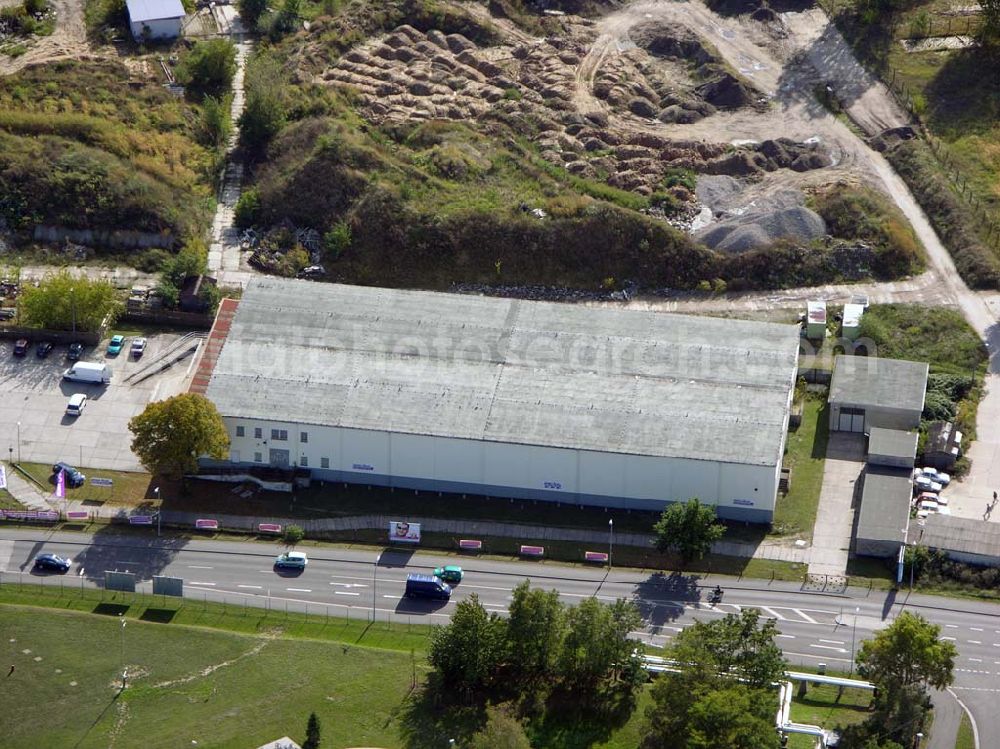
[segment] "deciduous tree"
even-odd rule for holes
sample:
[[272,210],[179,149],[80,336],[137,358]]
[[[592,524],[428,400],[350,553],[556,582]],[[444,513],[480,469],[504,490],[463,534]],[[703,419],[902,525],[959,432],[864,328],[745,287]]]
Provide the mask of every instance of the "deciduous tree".
[[531,745],[522,724],[507,710],[502,707],[490,707],[487,712],[487,721],[484,727],[471,738],[467,745],[469,749],[531,749]]
[[509,610],[507,632],[511,681],[519,685],[520,691],[536,690],[553,681],[557,674],[557,666],[567,629],[565,608],[556,590],[546,591],[532,588],[527,580],[515,587]]
[[647,728],[643,746],[651,748],[706,749],[711,746],[737,749],[765,749],[778,746],[774,727],[775,691],[772,684],[782,677],[786,664],[775,642],[776,628],[773,620],[761,621],[759,611],[750,608],[711,623],[697,622],[679,633],[668,656],[678,664],[678,672],[661,674],[651,692],[653,705],[647,712]]
[[506,630],[507,622],[496,614],[487,612],[475,593],[467,599],[459,602],[449,624],[436,630],[433,634],[428,659],[431,665],[437,672],[445,686],[461,691],[467,697],[487,691],[492,687],[506,656]]
[[877,632],[873,638],[862,642],[857,658],[859,673],[886,691],[914,685],[924,688],[943,689],[952,683],[955,658],[958,652],[952,642],[939,640],[941,628],[919,615],[904,611],[891,625]]
[[55,330],[95,331],[100,329],[102,322],[109,316],[112,322],[122,308],[113,286],[109,282],[71,277],[66,270],[46,277],[37,286],[25,285],[19,299],[20,321],[27,326]]
[[148,404],[143,412],[131,419],[128,426],[133,435],[131,449],[150,473],[179,477],[197,470],[199,456],[206,456],[220,460],[227,457],[230,440],[222,419],[213,403],[200,394],[186,393]]
[[630,638],[630,633],[641,625],[642,619],[634,604],[621,599],[612,604],[602,604],[594,598],[589,598],[567,611],[567,629],[559,664],[560,675],[564,685],[572,687],[574,693],[584,698],[595,696],[599,688],[624,675],[628,677],[623,685],[627,690],[637,686],[640,680],[639,662],[642,644]]
[[686,563],[701,558],[710,551],[713,543],[723,536],[726,527],[717,522],[715,507],[708,505],[702,505],[696,497],[684,503],[673,503],[664,510],[659,521],[654,526],[657,548],[662,551],[675,550]]
[[260,153],[285,124],[286,115],[285,76],[280,63],[270,55],[256,55],[248,62],[245,79],[246,106],[240,120],[240,143],[251,153]]
[[229,90],[236,70],[236,47],[227,39],[214,39],[196,43],[183,59],[177,70],[178,81],[199,94],[220,96]]

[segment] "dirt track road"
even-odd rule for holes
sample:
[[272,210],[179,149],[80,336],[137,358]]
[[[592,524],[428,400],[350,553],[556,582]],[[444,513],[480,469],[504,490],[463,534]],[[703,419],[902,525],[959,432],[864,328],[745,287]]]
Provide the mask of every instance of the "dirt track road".
[[54,32],[49,36],[38,39],[25,54],[17,58],[0,55],[0,75],[9,75],[33,64],[55,60],[82,56],[89,51],[86,36],[86,29],[84,19],[84,0],[50,0],[56,12],[56,23]]

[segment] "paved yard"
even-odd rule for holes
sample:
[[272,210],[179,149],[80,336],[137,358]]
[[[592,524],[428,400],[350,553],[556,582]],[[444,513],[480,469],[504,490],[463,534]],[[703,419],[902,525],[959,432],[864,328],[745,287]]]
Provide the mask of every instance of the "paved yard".
[[813,533],[813,543],[810,558],[809,573],[842,576],[846,574],[853,527],[854,513],[852,502],[857,482],[863,468],[865,449],[865,439],[864,435],[839,432],[830,432],[818,510]]
[[[71,364],[65,358],[67,349],[65,345],[57,346],[46,359],[37,359],[33,347],[25,358],[16,358],[12,356],[13,341],[3,341],[0,345],[0,450],[15,460],[50,463],[62,460],[81,467],[121,470],[140,470],[140,465],[129,449],[131,438],[127,428],[128,421],[143,410],[149,401],[171,395],[178,378],[177,369],[187,369],[190,359],[182,361],[178,368],[134,386],[124,383],[124,377],[142,367],[178,337],[175,333],[150,337],[145,356],[138,363],[130,359],[127,347],[119,357],[106,357],[104,347],[86,350],[82,360],[107,363],[112,369],[112,383],[106,386],[64,381],[61,374]],[[77,418],[65,416],[67,400],[73,393],[86,393],[88,402],[83,414]]]

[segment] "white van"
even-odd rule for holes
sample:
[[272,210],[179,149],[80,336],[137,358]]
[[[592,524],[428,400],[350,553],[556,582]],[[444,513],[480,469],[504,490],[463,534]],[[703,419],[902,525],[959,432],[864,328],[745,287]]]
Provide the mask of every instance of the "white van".
[[63,378],[70,381],[87,383],[108,384],[111,382],[111,369],[105,364],[86,362],[77,362],[63,373]]

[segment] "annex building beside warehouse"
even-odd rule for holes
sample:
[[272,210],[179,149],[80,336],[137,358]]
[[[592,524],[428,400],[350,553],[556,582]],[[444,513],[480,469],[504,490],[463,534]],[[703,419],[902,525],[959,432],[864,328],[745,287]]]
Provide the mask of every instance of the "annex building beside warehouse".
[[220,410],[231,438],[232,464],[305,468],[317,479],[407,488],[659,511],[669,501],[692,498],[716,505],[721,516],[768,523],[774,510],[796,372],[799,335],[797,326],[556,303],[260,278],[250,281],[237,307],[226,306],[225,322],[212,331],[212,358],[200,374],[203,390]]

